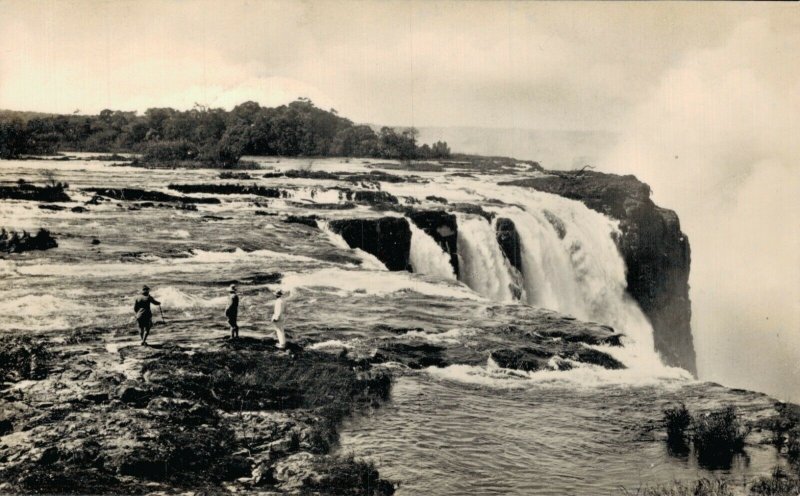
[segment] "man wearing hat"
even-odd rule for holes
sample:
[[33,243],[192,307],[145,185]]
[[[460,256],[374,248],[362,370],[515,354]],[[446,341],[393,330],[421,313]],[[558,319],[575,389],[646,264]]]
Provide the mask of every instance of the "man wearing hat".
[[149,293],[150,288],[145,285],[142,289],[141,295],[135,299],[134,310],[139,330],[141,341],[141,345],[145,346],[147,337],[152,326],[152,318],[151,303],[160,306],[160,302],[154,299]]
[[229,293],[228,304],[225,311],[226,316],[230,325],[231,339],[237,339],[239,336],[239,330],[237,322],[239,299],[237,292],[237,288],[235,284],[232,284],[229,289]]
[[282,290],[278,289],[275,293],[275,297],[274,312],[271,320],[277,336],[278,341],[277,348],[280,349],[285,349],[286,343],[285,332],[284,328],[285,324],[285,319],[286,309]]

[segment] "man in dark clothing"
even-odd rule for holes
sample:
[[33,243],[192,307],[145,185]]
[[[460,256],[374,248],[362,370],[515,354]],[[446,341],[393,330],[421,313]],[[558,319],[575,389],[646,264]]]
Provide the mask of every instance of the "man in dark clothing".
[[231,339],[235,339],[239,337],[239,330],[237,322],[239,299],[237,292],[237,287],[234,285],[230,285],[228,304],[225,311],[226,316],[230,325]]
[[142,289],[142,294],[135,299],[134,309],[141,339],[141,345],[147,345],[146,340],[152,325],[152,318],[151,303],[160,306],[161,304],[150,295],[148,286],[144,286]]

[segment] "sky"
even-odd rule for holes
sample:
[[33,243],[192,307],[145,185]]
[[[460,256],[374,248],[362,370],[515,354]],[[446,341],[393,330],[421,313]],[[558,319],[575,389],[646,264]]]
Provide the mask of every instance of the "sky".
[[105,108],[142,111],[150,107],[191,108],[195,103],[226,108],[250,99],[271,107],[304,96],[357,122],[446,129],[458,143],[456,128],[469,128],[470,151],[498,152],[498,147],[525,155],[556,150],[562,166],[589,155],[600,170],[634,174],[651,185],[656,202],[677,211],[692,244],[693,325],[701,377],[800,401],[800,166],[800,145],[800,11],[794,3],[660,2],[631,3],[370,1],[267,2],[263,1],[0,1],[0,109],[93,113]]
[[589,3],[337,1],[295,2],[237,1],[0,1],[0,109],[95,113],[104,108],[142,111],[151,106],[191,107],[195,102],[228,108],[249,98],[271,106],[305,96],[356,121],[396,125],[547,129],[620,129],[627,112],[655,89],[666,71],[690,52],[722,43],[743,19],[755,14],[766,16],[780,31],[797,27],[783,13],[798,11],[780,6],[745,7],[680,4],[597,4]]

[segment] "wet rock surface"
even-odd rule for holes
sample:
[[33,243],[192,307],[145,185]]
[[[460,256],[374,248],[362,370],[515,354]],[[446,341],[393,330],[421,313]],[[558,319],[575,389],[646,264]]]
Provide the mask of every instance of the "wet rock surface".
[[[336,486],[338,494],[392,494],[393,486],[380,478],[373,465],[349,459],[333,458],[327,455],[337,438],[336,428],[343,418],[361,409],[376,407],[389,396],[389,376],[361,361],[292,346],[289,352],[277,351],[273,339],[215,340],[209,343],[181,339],[147,348],[128,342],[122,330],[87,330],[62,339],[39,342],[6,337],[0,345],[5,386],[0,391],[4,406],[0,424],[0,479],[3,493],[118,494],[187,491],[317,491],[326,486]],[[22,387],[8,387],[22,380]]]
[[653,325],[656,348],[669,365],[682,367],[696,374],[696,360],[690,324],[691,312],[688,281],[690,264],[690,248],[688,238],[681,230],[676,212],[658,207],[651,199],[649,186],[631,175],[622,176],[589,171],[570,171],[500,183],[528,187],[580,201],[590,208],[620,221],[621,239],[616,240],[628,269],[627,277],[628,291],[639,304]]
[[0,186],[0,199],[21,200],[45,202],[69,202],[70,198],[65,191],[68,185],[62,184],[58,184],[42,186],[38,186],[28,183],[21,179],[15,186]]
[[332,231],[342,236],[350,247],[360,249],[375,256],[384,263],[389,270],[397,271],[409,269],[409,257],[411,232],[406,219],[395,217],[383,217],[376,219],[346,219],[330,221],[329,226]]
[[120,188],[116,189],[106,188],[89,188],[85,190],[96,194],[103,197],[126,201],[172,202],[188,203],[217,204],[221,202],[215,198],[205,198],[181,197],[156,191],[149,191],[131,188]]
[[285,198],[289,196],[287,190],[271,187],[266,187],[251,185],[229,184],[170,184],[169,189],[175,190],[184,193],[196,193],[219,194],[229,195],[233,194],[252,195],[268,198]]
[[46,250],[58,247],[57,242],[47,230],[43,229],[39,229],[35,235],[31,235],[27,231],[17,232],[8,232],[4,229],[0,229],[0,252],[11,253],[19,253],[34,250]]
[[519,271],[522,271],[522,266],[521,243],[520,238],[513,221],[507,218],[498,218],[496,225],[496,236],[498,243],[510,264]]
[[442,210],[414,210],[412,209],[408,211],[407,215],[415,225],[424,231],[435,240],[450,257],[450,262],[457,276],[459,273],[459,266],[457,236],[458,229],[456,215]]

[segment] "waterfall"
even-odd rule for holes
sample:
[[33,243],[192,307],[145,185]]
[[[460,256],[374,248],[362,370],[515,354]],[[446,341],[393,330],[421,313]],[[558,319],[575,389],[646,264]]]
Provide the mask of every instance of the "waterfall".
[[463,214],[457,214],[458,230],[458,253],[461,265],[460,270],[460,280],[481,295],[496,301],[507,302],[513,302],[516,284],[512,274],[512,268],[504,256],[496,239],[495,231],[491,224],[481,217],[470,216]]
[[382,262],[375,256],[365,251],[358,248],[351,248],[341,235],[334,232],[330,227],[327,221],[318,221],[319,229],[324,233],[331,243],[340,248],[352,251],[356,253],[362,261],[362,265],[365,269],[372,270],[379,270],[384,271],[388,270],[383,262]]
[[655,352],[652,327],[638,305],[626,292],[627,285],[625,264],[612,237],[618,233],[618,223],[578,202],[545,193],[517,190],[512,193],[515,201],[522,209],[513,207],[504,209],[502,215],[512,219],[520,236],[523,274],[527,300],[529,304],[554,310],[572,315],[579,319],[610,325],[625,334],[625,349],[613,351],[629,367],[661,367],[660,360]]
[[414,272],[429,275],[440,277],[446,279],[455,280],[456,276],[450,261],[450,257],[439,245],[434,239],[414,224],[411,220],[407,219],[411,232],[410,263]]

